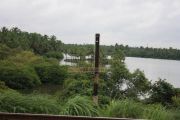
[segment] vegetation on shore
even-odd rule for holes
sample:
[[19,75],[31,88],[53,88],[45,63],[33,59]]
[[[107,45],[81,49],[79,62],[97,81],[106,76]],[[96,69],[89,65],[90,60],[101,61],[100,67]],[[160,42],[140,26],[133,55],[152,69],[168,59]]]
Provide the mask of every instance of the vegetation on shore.
[[[138,47],[131,47],[127,45],[119,44],[120,45],[117,44],[109,46],[107,45],[101,45],[101,53],[106,56],[110,56],[114,53],[114,49],[117,48],[121,49],[127,57],[137,57],[148,58],[165,59],[176,60],[180,60],[180,50],[171,47],[167,48],[161,48],[145,47],[142,46]],[[93,55],[94,51],[94,45],[86,44],[81,45],[75,44],[65,44],[64,52],[69,54],[72,55],[78,56],[89,55]]]

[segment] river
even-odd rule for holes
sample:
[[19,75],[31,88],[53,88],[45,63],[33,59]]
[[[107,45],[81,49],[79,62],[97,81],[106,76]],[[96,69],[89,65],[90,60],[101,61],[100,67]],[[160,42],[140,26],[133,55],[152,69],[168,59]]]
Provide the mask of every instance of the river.
[[[174,60],[155,59],[149,58],[144,58],[130,57],[126,57],[125,62],[128,69],[132,72],[137,69],[139,69],[144,72],[146,77],[150,80],[152,80],[152,82],[156,81],[160,78],[162,79],[166,79],[166,81],[170,83],[175,87],[180,88],[180,61]],[[63,59],[60,63],[62,64],[69,65],[74,65],[74,64],[69,62],[65,62]]]
[[158,80],[159,78],[164,79],[165,79],[175,87],[176,87],[180,88],[180,61],[174,60],[155,59],[147,58],[128,57],[127,57],[126,58],[125,62],[127,66],[132,73],[137,68],[143,71],[148,79],[153,81],[153,82]]

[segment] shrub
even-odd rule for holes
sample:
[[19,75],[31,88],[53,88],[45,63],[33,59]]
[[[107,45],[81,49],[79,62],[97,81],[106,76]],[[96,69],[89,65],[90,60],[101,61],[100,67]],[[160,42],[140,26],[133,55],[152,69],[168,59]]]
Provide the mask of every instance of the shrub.
[[22,95],[16,92],[8,91],[7,92],[1,93],[0,94],[0,111],[3,112],[23,113],[35,113],[52,114],[59,114],[60,112],[60,106],[57,101],[47,96],[37,95]]
[[8,87],[4,85],[6,84],[2,81],[0,81],[0,89],[6,89]]
[[4,81],[7,86],[14,89],[23,89],[32,88],[40,84],[41,83],[38,76],[37,75],[33,68],[29,66],[17,66],[11,63],[3,62],[0,63],[1,64],[0,69],[0,79]]
[[0,59],[4,59],[11,55],[13,54],[11,53],[13,53],[11,49],[5,45],[1,44],[0,45]]
[[36,64],[35,69],[43,84],[44,83],[49,83],[62,84],[67,75],[67,71],[65,67],[54,64],[39,64],[41,65],[37,65]]
[[135,102],[131,100],[121,100],[119,101],[112,101],[108,107],[101,113],[103,113],[102,115],[110,117],[118,117],[123,118],[121,117],[132,118],[139,118],[144,119],[161,120],[169,120],[173,119],[169,112],[163,107],[160,105],[143,105],[145,104]]
[[63,85],[64,89],[63,94],[63,96],[69,97],[70,96],[79,94],[80,95],[86,95],[91,96],[92,92],[91,86],[92,86],[90,82],[90,80],[76,79],[78,80],[74,79],[66,79]]
[[180,110],[180,97],[175,96],[172,98],[173,104],[173,106],[178,109]]
[[152,93],[151,91],[150,101],[153,103],[160,103],[164,105],[167,105],[172,104],[172,98],[175,94],[175,91],[172,85],[168,83],[164,80],[161,80],[161,79],[155,83],[154,84],[152,87]]
[[21,51],[21,52],[17,54],[14,56],[12,56],[8,57],[7,61],[14,63],[20,66],[21,64],[21,66],[28,65],[32,65],[41,63],[45,61],[45,59],[43,59],[43,57],[36,55],[32,52],[30,51]]
[[144,118],[154,120],[172,120],[173,119],[172,116],[169,111],[166,110],[163,106],[159,105],[147,105],[149,106],[144,106],[143,117]]
[[124,100],[122,101],[112,101],[105,111],[104,114],[105,112],[105,116],[112,117],[121,117],[119,118],[123,117],[126,118],[124,117],[129,118],[141,118],[141,117],[143,113],[143,111],[142,113],[143,109],[139,103],[136,103],[132,101],[128,100]]
[[93,104],[91,100],[86,97],[76,96],[76,97],[69,99],[67,103],[63,106],[62,113],[62,114],[66,115],[70,115],[83,116],[98,116],[98,112],[94,105]]
[[180,114],[180,109],[172,109],[171,111],[172,117],[173,115],[174,120],[180,120],[180,116],[179,112]]
[[69,76],[69,78],[78,79],[84,79],[88,80],[93,78],[94,76],[94,74],[90,73],[71,73]]
[[107,96],[100,95],[98,99],[99,101],[99,105],[100,107],[104,107],[110,104],[111,100],[111,98]]
[[61,59],[59,60],[63,59],[63,54],[60,52],[52,51],[45,54],[45,56],[49,58],[52,58]]

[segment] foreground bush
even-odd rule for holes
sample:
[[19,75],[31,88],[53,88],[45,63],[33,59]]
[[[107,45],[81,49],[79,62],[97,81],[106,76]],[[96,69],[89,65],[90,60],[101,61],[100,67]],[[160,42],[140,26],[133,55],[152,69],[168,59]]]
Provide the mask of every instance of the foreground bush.
[[173,120],[171,113],[164,108],[163,106],[159,105],[151,105],[147,106],[144,106],[143,117],[148,119],[155,120]]
[[37,75],[33,68],[29,66],[18,66],[12,63],[9,63],[5,61],[1,62],[0,63],[0,79],[5,82],[6,85],[11,88],[16,89],[23,89],[32,88],[40,84],[41,84],[41,83],[38,76]]
[[173,103],[172,98],[174,95],[175,97],[175,90],[173,86],[169,83],[168,84],[165,80],[161,80],[160,78],[160,80],[156,82],[153,84],[150,98],[151,103],[160,103],[167,106],[172,104]]
[[60,106],[55,99],[51,99],[47,96],[31,95],[22,95],[18,93],[10,91],[8,92],[0,93],[0,111],[3,112],[20,113],[35,113],[52,114],[59,114],[60,112]]
[[78,79],[67,79],[64,81],[63,88],[64,86],[63,92],[63,96],[68,97],[73,96],[79,94],[77,95],[82,95],[91,96],[92,92],[91,86],[92,86],[90,82],[90,80]]
[[172,118],[169,113],[169,112],[166,111],[165,108],[159,105],[152,105],[150,106],[139,103],[129,100],[123,100],[119,101],[112,101],[110,105],[104,110],[103,111],[103,115],[106,116],[110,117],[127,118],[136,118],[158,120],[171,120]]
[[142,114],[143,109],[139,103],[136,103],[132,101],[126,100],[122,101],[112,101],[105,111],[104,111],[106,115],[107,116],[114,117],[123,118],[121,117],[126,118],[141,118],[143,113]]
[[8,56],[13,55],[13,52],[11,51],[14,51],[5,45],[4,44],[0,44],[0,60],[7,58]]
[[[0,92],[0,112],[22,113],[28,113],[49,114],[58,114],[65,115],[86,116],[104,116],[108,117],[127,118],[137,118],[141,119],[160,120],[173,120],[173,116],[175,118],[179,118],[178,113],[177,111],[173,111],[173,114],[168,112],[165,108],[160,105],[146,105],[129,100],[112,101],[107,107],[99,108],[98,110],[97,106],[94,106],[91,99],[87,98],[89,97],[76,96],[73,98],[68,99],[64,104],[65,105],[61,105],[56,99],[49,96],[41,95],[23,95],[16,92],[14,91],[8,90],[6,91]],[[101,114],[99,114],[99,111],[101,111]]]
[[63,106],[62,114],[66,115],[70,115],[83,116],[98,116],[98,112],[97,110],[90,99],[86,98],[87,97],[76,96],[76,97],[69,99],[67,103]]
[[65,67],[54,64],[46,64],[48,63],[44,64],[36,65],[35,68],[36,71],[41,80],[42,83],[49,83],[62,84],[67,75],[67,71]]

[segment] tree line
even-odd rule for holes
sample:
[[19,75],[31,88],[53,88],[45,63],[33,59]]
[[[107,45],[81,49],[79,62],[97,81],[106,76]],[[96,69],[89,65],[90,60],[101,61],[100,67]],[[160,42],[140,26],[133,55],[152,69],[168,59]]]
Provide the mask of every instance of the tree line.
[[[101,51],[100,51],[102,55],[108,56],[109,55],[111,56],[114,52],[115,48],[119,48],[120,49],[124,52],[125,56],[130,57],[136,57],[149,58],[166,59],[176,60],[180,60],[180,50],[171,47],[167,48],[161,48],[143,47],[144,46],[138,47],[131,47],[127,45],[125,45],[119,44],[121,45],[116,44],[114,45],[101,45],[100,47]],[[65,44],[64,48],[65,50],[68,49],[66,52],[69,54],[78,55],[92,55],[90,54],[94,53],[94,45],[86,44],[82,45],[74,44]]]
[[[75,56],[79,56],[82,60],[86,57],[84,56],[91,55],[93,58],[94,52],[94,45],[88,44],[81,44],[83,45],[75,44],[65,44],[60,40],[57,39],[56,36],[52,35],[52,36],[37,34],[39,33],[31,33],[23,31],[16,27],[9,29],[5,27],[2,27],[0,31],[0,43],[5,45],[11,48],[17,48],[25,50],[30,50],[34,52],[36,54],[44,55],[50,57],[54,57],[62,59],[63,57],[62,52],[65,53]],[[111,45],[109,46],[105,45],[101,45],[101,53],[102,57],[104,57],[108,55],[112,55],[114,52],[114,48],[118,48],[122,50],[124,52],[125,56],[133,57],[154,58],[163,59],[167,59],[180,60],[180,50],[171,47],[167,49],[168,48],[162,48],[142,47],[144,46],[138,47],[131,47],[127,45],[122,45],[114,44],[116,45]]]
[[43,35],[36,33],[30,33],[22,31],[18,28],[16,27],[12,27],[14,28],[9,29],[5,27],[2,27],[0,31],[0,42],[1,44],[5,44],[8,47],[14,49],[12,48],[16,48],[24,50],[30,50],[36,54],[48,56],[46,57],[54,57],[62,59],[62,57],[63,57],[61,53],[63,44],[60,40],[56,40],[58,39],[53,35],[51,36]]

